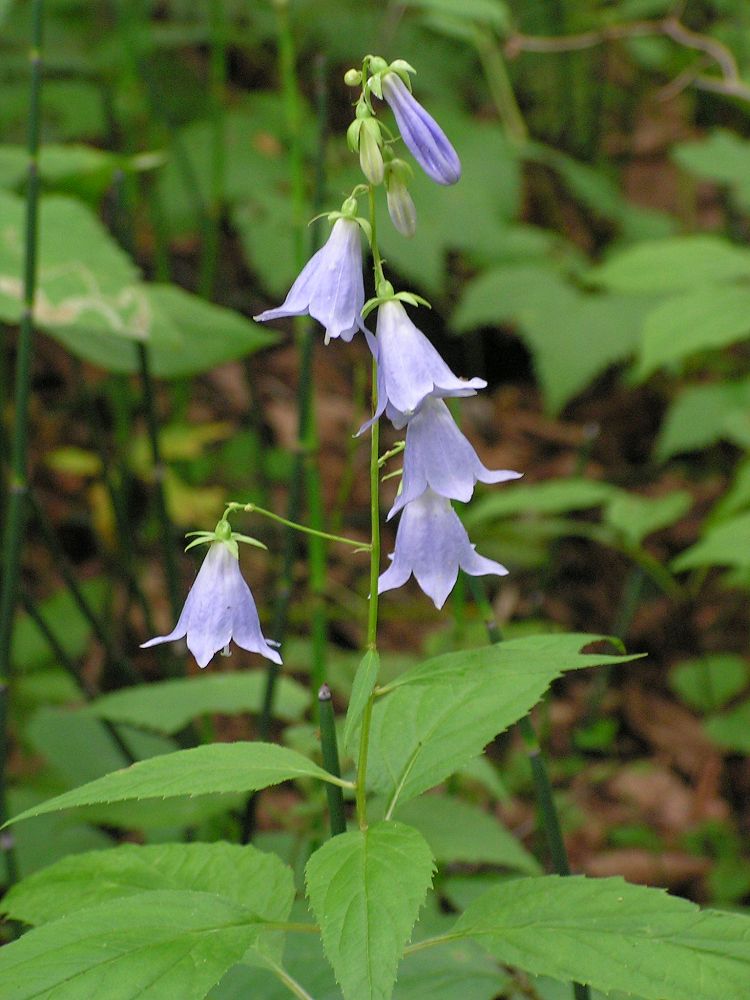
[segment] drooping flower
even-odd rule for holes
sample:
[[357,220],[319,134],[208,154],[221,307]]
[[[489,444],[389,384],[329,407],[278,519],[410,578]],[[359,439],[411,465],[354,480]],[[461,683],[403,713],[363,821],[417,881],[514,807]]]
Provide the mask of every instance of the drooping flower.
[[405,144],[427,175],[436,182],[445,185],[455,184],[461,177],[461,164],[456,151],[438,124],[413,96],[408,86],[396,72],[383,73],[381,83],[383,97],[392,109]]
[[[368,341],[377,361],[378,377],[378,407],[374,420],[384,412],[398,429],[403,427],[427,397],[450,397],[474,395],[478,389],[484,388],[487,383],[482,378],[462,379],[457,377],[443,360],[424,334],[411,321],[399,300],[388,300],[379,307],[375,339],[368,335]],[[364,429],[370,425],[371,421],[364,425]]]
[[396,537],[396,541],[391,566],[379,577],[378,592],[382,593],[402,586],[413,574],[423,592],[431,598],[438,609],[442,607],[456,582],[459,568],[468,574],[476,576],[491,574],[506,575],[508,570],[499,563],[478,555],[450,501],[428,489],[419,498],[409,503],[403,510]]
[[403,160],[395,159],[388,163],[386,179],[386,194],[388,211],[392,222],[397,231],[407,238],[413,237],[416,231],[417,221],[416,209],[407,185],[412,172],[410,167]]
[[443,400],[429,396],[413,417],[408,421],[401,491],[388,515],[388,519],[429,489],[446,498],[466,502],[471,499],[476,481],[498,483],[520,478],[522,474],[509,470],[490,470],[483,465],[473,447],[457,426]]
[[264,312],[254,317],[256,321],[264,322],[278,318],[308,313],[325,327],[325,343],[337,337],[350,342],[358,329],[364,330],[361,313],[365,299],[359,224],[352,218],[341,217],[336,220],[326,244],[312,256],[299,275],[281,306]]
[[277,663],[282,663],[279,653],[263,636],[255,603],[250,590],[241,574],[236,547],[231,541],[215,540],[211,544],[186,600],[174,630],[166,635],[156,637],[142,644],[143,648],[186,637],[188,647],[201,668],[207,665],[216,652],[227,649],[231,640],[248,651],[256,652]]

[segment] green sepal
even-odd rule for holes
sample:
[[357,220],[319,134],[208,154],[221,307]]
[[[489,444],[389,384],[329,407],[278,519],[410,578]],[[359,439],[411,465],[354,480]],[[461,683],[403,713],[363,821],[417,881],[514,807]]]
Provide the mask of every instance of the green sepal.
[[232,532],[232,541],[242,542],[259,548],[268,551],[268,547],[263,543],[257,539],[240,533]]

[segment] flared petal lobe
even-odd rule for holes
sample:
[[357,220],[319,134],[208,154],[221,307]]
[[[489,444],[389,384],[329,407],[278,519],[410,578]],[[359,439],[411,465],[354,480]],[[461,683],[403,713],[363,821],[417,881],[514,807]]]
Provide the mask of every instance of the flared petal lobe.
[[498,483],[520,478],[522,474],[509,470],[490,470],[480,461],[473,447],[457,426],[446,405],[441,398],[428,397],[408,423],[403,468],[402,489],[389,514],[388,520],[409,503],[421,496],[428,488],[446,498],[467,502],[471,499],[476,481]]
[[384,410],[397,428],[403,427],[427,397],[459,397],[473,395],[487,384],[482,378],[460,379],[453,373],[429,341],[410,320],[402,304],[396,300],[384,302],[379,309],[375,341],[368,339],[378,364],[378,417]]
[[244,649],[261,654],[277,663],[282,663],[278,652],[263,636],[255,603],[249,588],[242,577],[237,556],[227,544],[217,541],[212,543],[188,595],[176,626],[169,634],[156,637],[142,644],[143,648],[186,637],[188,647],[201,668],[205,667],[216,653],[228,646],[231,640]]
[[471,575],[506,575],[508,570],[500,564],[477,554],[449,500],[428,489],[417,499],[408,504],[403,510],[396,537],[396,542],[391,565],[379,578],[378,593],[401,587],[413,574],[423,592],[432,599],[438,610],[442,607],[455,584],[460,569]]
[[281,307],[268,310],[254,317],[258,321],[264,322],[275,319],[308,313],[325,327],[325,342],[337,337],[350,342],[358,329],[364,329],[361,314],[365,298],[359,225],[351,219],[341,218],[336,221],[326,244],[314,254],[295,281]]
[[414,97],[405,83],[394,71],[383,76],[382,81],[383,96],[392,109],[404,142],[427,175],[436,182],[445,185],[455,184],[461,177],[461,166],[459,158],[454,148],[439,125]]

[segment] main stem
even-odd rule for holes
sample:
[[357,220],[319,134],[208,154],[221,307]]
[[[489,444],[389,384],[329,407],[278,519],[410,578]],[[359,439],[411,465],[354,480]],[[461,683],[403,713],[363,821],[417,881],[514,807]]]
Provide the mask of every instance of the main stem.
[[[33,0],[31,44],[29,58],[31,68],[25,234],[25,251],[23,281],[24,294],[16,361],[15,384],[15,419],[10,459],[10,487],[3,546],[2,589],[0,596],[0,824],[8,818],[6,785],[8,752],[8,703],[11,668],[12,628],[17,598],[28,483],[28,432],[33,336],[34,331],[33,310],[37,273],[40,109],[42,76],[43,0]],[[6,852],[8,884],[15,882],[18,874],[14,850],[8,845]]]
[[[370,480],[371,547],[370,552],[370,586],[368,612],[367,649],[375,652],[377,645],[378,599],[378,584],[380,564],[380,515],[379,492],[380,461],[379,452],[379,420],[375,420],[371,427]],[[357,818],[360,829],[365,830],[367,826],[366,803],[366,777],[374,696],[371,695],[366,706],[361,725],[355,798]],[[369,186],[369,207],[373,261],[376,286],[382,277],[382,265],[377,240],[374,186]],[[378,404],[377,387],[377,364],[373,356],[372,367],[372,412],[376,413]]]
[[[527,715],[518,723],[531,767],[535,791],[547,842],[554,869],[558,875],[567,876],[571,874],[570,866],[548,771],[534,727],[529,717]],[[476,602],[484,619],[490,643],[496,644],[502,642],[502,635],[491,606],[487,598],[483,584],[477,577],[468,576],[469,584]],[[585,984],[574,983],[573,988],[575,1000],[590,1000],[590,990]]]

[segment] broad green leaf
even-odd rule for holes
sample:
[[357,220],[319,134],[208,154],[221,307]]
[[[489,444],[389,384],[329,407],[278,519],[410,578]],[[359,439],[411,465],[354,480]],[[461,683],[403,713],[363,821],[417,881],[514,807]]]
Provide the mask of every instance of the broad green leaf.
[[11,918],[35,926],[98,904],[144,892],[164,890],[189,890],[211,893],[244,906],[260,920],[283,921],[287,919],[294,896],[292,871],[276,855],[264,853],[249,845],[243,846],[218,843],[166,844],[143,846],[127,844],[108,850],[96,851],[67,857],[18,883],[3,898],[0,910]]
[[509,29],[511,24],[510,13],[506,4],[501,0],[467,0],[456,6],[455,0],[406,0],[405,6],[418,8],[427,13],[446,15],[459,20],[482,24],[493,29],[502,35]]
[[85,997],[105,997],[109,1000],[163,1000],[169,996],[183,1000],[201,1000],[229,967],[238,962],[264,931],[264,924],[246,907],[211,893],[185,890],[162,890],[111,900],[40,926],[0,950],[0,976],[4,1000],[40,1000],[54,996],[56,1000],[81,1000]]
[[374,789],[386,795],[389,810],[439,783],[484,749],[494,737],[525,715],[539,701],[551,682],[565,670],[605,663],[623,662],[635,658],[579,653],[582,645],[596,641],[596,636],[556,635],[525,638],[429,660],[399,677],[374,707],[368,777]]
[[670,238],[641,243],[614,254],[602,265],[589,272],[590,280],[613,291],[629,293],[639,292],[650,293],[692,292],[698,286],[707,286],[722,282],[729,282],[750,276],[750,251],[743,247],[737,246],[720,237],[703,234]]
[[750,918],[739,914],[703,911],[688,901],[667,895],[664,891],[629,884],[618,878],[599,879],[546,877],[513,879],[486,893],[467,908],[454,927],[452,934],[476,939],[501,962],[534,974],[587,983],[602,991],[621,990],[652,1000],[745,1000],[750,979]]
[[250,743],[236,742],[201,746],[137,762],[129,767],[109,774],[13,817],[12,823],[33,816],[75,807],[147,799],[162,799],[253,791],[293,779],[308,777],[336,783],[340,781],[302,755],[285,747],[263,742]]
[[383,822],[368,828],[342,834],[330,840],[311,856],[306,867],[307,890],[312,908],[321,927],[324,948],[346,1000],[387,1000],[391,996],[398,964],[432,880],[433,860],[429,847],[417,831],[401,823]]
[[663,461],[676,454],[702,449],[722,439],[730,439],[729,421],[734,414],[745,414],[750,406],[750,380],[740,381],[728,381],[688,386],[682,389],[670,406],[662,422],[655,449],[657,457]]
[[738,753],[746,754],[750,753],[750,701],[744,701],[739,705],[719,715],[715,715],[705,721],[704,727],[710,738],[716,742],[719,746]]
[[[112,183],[115,173],[126,164],[119,158],[102,150],[78,144],[60,145],[50,143],[42,146],[39,159],[39,171],[43,185],[63,189],[70,188],[72,193],[79,193],[90,198],[99,198]],[[2,145],[0,149],[0,188],[17,188],[22,184],[26,176],[29,154],[23,146]]]
[[[38,287],[34,307],[35,318],[41,327],[51,333],[73,327],[139,340],[147,338],[150,312],[137,268],[107,232],[93,213],[78,200],[49,195],[40,200],[39,215]],[[0,318],[13,323],[18,322],[22,311],[22,287],[25,205],[24,200],[0,190],[0,227],[4,235],[0,248]]]
[[712,509],[711,516],[719,521],[750,507],[750,459],[745,459],[736,466],[731,485],[728,490],[715,505]]
[[511,323],[533,352],[535,368],[550,408],[556,411],[609,366],[622,360],[636,351],[643,320],[653,301],[643,297],[583,294],[567,283],[552,268],[531,264],[518,264],[489,269],[467,284],[453,319],[453,326],[460,332],[476,328]]
[[[191,678],[170,680],[122,689],[100,697],[82,709],[81,713],[166,734],[174,734],[184,728],[192,719],[207,713],[221,713],[230,715],[247,712],[256,713],[261,709],[266,685],[265,672],[255,671],[220,674],[202,674]],[[292,678],[281,677],[277,679],[276,699],[273,712],[280,718],[291,721],[301,718],[309,704],[309,693]]]
[[541,870],[537,861],[508,830],[484,810],[451,796],[430,794],[420,797],[398,807],[395,814],[397,819],[414,827],[421,832],[438,861],[498,865],[530,874],[538,874]]
[[708,528],[703,538],[674,559],[671,568],[677,572],[703,566],[728,566],[741,568],[750,566],[750,513],[744,513]]
[[670,687],[691,707],[700,711],[713,711],[723,706],[746,687],[750,678],[750,673],[747,662],[740,656],[730,653],[705,654],[703,657],[682,662],[672,669],[669,676]]
[[604,516],[605,523],[614,528],[630,547],[638,547],[648,535],[674,524],[678,520],[689,510],[693,502],[692,495],[686,491],[677,490],[660,497],[649,497],[623,491],[614,496],[605,507]]
[[465,516],[464,521],[467,527],[473,528],[503,517],[532,514],[543,515],[554,515],[597,507],[606,503],[619,494],[616,488],[605,482],[576,478],[542,482],[535,484],[517,485],[482,498],[473,504]]
[[746,210],[750,205],[750,142],[728,129],[717,128],[713,130],[707,139],[699,141],[680,144],[672,150],[672,156],[681,167],[698,177],[728,184],[740,205]]
[[726,347],[746,337],[750,330],[750,286],[718,286],[699,289],[667,300],[650,312],[645,321],[640,355],[639,374],[644,378],[658,368],[684,359],[698,352]]
[[[227,361],[247,356],[276,342],[277,335],[237,313],[210,303],[174,285],[151,284],[139,286],[148,311],[147,346],[151,371],[156,377],[173,378],[199,374]],[[83,330],[76,325],[51,332],[74,353],[109,371],[131,374],[140,370],[137,347],[128,340],[105,331]]]
[[355,676],[345,722],[344,735],[344,745],[350,748],[355,733],[377,680],[380,664],[380,658],[377,651],[367,650],[358,667]]

